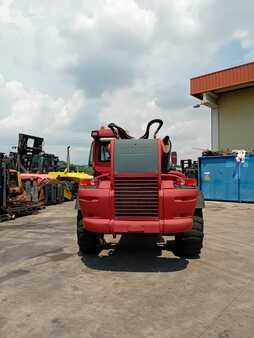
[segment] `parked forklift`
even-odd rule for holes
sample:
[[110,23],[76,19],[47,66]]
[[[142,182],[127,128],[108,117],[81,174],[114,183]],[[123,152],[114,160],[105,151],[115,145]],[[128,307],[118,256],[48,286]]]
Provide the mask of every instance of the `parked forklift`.
[[18,141],[17,153],[12,152],[13,162],[16,162],[17,170],[21,172],[40,173],[46,173],[50,171],[54,171],[58,170],[58,166],[59,158],[53,154],[45,153],[43,149],[44,140],[43,138],[31,135],[20,133]]
[[7,210],[7,175],[8,175],[7,171],[7,167],[5,155],[4,153],[0,153],[0,222],[5,219],[8,219],[7,213],[6,208]]
[[30,199],[23,186],[21,179],[20,173],[16,170],[11,168],[11,161],[9,157],[2,153],[0,153],[0,222],[6,220],[16,218],[14,217],[30,214],[38,209],[38,203]]
[[[63,202],[63,198],[66,200],[72,200],[74,197],[74,183],[67,181],[58,179],[54,173],[58,173],[62,168],[58,157],[53,154],[46,153],[43,149],[44,138],[21,133],[19,134],[17,150],[18,151],[10,153],[10,157],[13,168],[17,169],[18,171],[22,173],[22,177],[24,177],[25,185],[28,189],[27,190],[30,194],[30,186],[33,184],[43,185],[44,199],[44,203],[39,203],[42,205],[49,205]],[[50,174],[47,180],[45,179],[44,174]],[[28,173],[35,174],[38,176],[32,175],[23,175]],[[42,190],[40,186],[38,190]]]
[[[156,119],[148,123],[145,134],[138,139],[132,137],[122,128],[113,123],[109,124],[107,128],[91,131],[92,140],[89,162],[94,172],[94,179],[80,187],[78,198],[77,233],[77,241],[81,254],[96,253],[103,240],[104,234],[148,234],[171,235],[175,236],[175,255],[182,257],[194,257],[199,256],[203,244],[204,230],[203,212],[204,202],[202,194],[195,185],[195,180],[187,178],[182,172],[169,168],[165,174],[161,167],[163,151],[162,142],[157,135],[163,124],[162,120]],[[155,124],[159,124],[152,138],[150,138],[150,128]]]

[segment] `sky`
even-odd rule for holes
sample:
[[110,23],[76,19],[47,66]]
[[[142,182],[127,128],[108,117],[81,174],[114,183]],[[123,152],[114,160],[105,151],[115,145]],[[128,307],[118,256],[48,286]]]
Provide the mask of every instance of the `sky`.
[[124,127],[134,136],[141,136],[148,121],[154,118],[161,118],[165,122],[160,136],[170,135],[173,143],[173,150],[177,151],[180,158],[197,158],[203,149],[210,148],[210,113],[208,107],[192,108],[198,101],[189,95],[189,81],[192,77],[254,60],[254,27],[253,23],[254,3],[250,0],[235,1],[229,0],[53,0],[0,0],[0,151],[9,152],[11,146],[16,146],[19,132],[45,137],[45,150],[54,153],[64,160],[67,145],[71,145],[71,160],[75,163],[86,163],[91,142],[90,131],[113,122]]

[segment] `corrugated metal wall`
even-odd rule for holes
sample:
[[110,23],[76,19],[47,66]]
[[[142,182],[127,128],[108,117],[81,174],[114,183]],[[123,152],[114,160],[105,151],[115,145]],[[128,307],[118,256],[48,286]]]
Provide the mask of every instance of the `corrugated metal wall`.
[[190,86],[191,84],[191,95],[196,95],[202,93],[220,89],[247,83],[254,82],[254,62],[247,64],[212,73],[191,79]]

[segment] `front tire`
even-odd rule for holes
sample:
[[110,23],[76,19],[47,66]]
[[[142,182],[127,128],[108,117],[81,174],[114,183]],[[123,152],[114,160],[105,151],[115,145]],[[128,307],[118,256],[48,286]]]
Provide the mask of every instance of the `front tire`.
[[199,257],[201,250],[203,246],[204,228],[204,223],[202,213],[200,214],[199,212],[199,216],[195,215],[193,218],[193,223],[192,230],[182,233],[176,235],[175,238],[175,253],[177,256],[189,258]]
[[94,232],[89,231],[84,228],[83,225],[82,217],[78,217],[77,220],[77,241],[79,248],[79,250],[81,254],[92,254],[97,252],[98,250],[98,241],[97,234]]

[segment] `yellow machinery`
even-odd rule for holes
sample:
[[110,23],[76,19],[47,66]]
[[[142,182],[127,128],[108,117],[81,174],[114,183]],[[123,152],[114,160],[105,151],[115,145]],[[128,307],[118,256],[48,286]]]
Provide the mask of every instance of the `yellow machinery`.
[[67,170],[63,171],[65,172],[49,172],[48,175],[52,178],[57,179],[57,180],[66,182],[66,187],[64,190],[64,198],[67,200],[73,200],[76,196],[78,190],[79,184],[81,181],[90,180],[94,177],[85,173],[79,172],[67,172]]
[[65,171],[63,172],[49,172],[48,175],[53,178],[61,181],[65,180],[72,181],[78,183],[81,181],[86,180],[90,180],[94,177],[85,173],[79,172],[69,172]]

